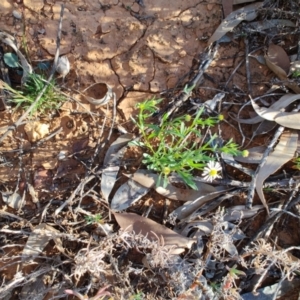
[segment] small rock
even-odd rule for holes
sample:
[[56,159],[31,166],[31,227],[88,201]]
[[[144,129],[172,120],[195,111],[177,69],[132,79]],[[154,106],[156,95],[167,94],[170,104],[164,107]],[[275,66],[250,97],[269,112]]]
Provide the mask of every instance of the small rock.
[[12,13],[15,18],[20,20],[21,18],[22,20],[22,13],[16,10],[12,10],[14,11]]
[[182,50],[179,52],[179,56],[182,58],[186,56],[187,54],[185,50]]
[[45,30],[44,28],[40,28],[42,29],[38,29],[38,33],[44,35],[46,31]]
[[68,155],[67,151],[60,151],[57,156],[58,160],[64,161],[62,160],[67,160],[67,153]]
[[35,32],[33,28],[31,28],[33,27],[29,28],[28,33],[29,31],[29,34],[33,36]]
[[207,6],[207,10],[210,11],[213,9],[214,5],[212,4],[208,4]]
[[59,57],[56,69],[57,73],[58,73],[63,76],[63,80],[68,73],[69,73],[70,69],[70,64],[68,59],[67,56],[61,56],[63,57]]

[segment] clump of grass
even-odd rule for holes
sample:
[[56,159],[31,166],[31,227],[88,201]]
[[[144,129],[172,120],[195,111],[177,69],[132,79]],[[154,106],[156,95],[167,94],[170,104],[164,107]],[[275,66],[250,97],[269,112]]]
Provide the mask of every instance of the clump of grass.
[[298,170],[300,170],[300,156],[297,156],[297,157],[293,159],[294,164],[294,168]]
[[216,162],[216,153],[226,153],[234,155],[243,155],[242,151],[238,150],[238,145],[231,140],[220,147],[214,140],[218,137],[214,135],[207,140],[204,137],[202,131],[217,124],[224,116],[212,117],[201,117],[205,108],[198,110],[195,116],[187,115],[178,117],[170,120],[167,115],[163,116],[162,121],[160,125],[149,123],[149,119],[157,109],[157,105],[161,100],[150,99],[137,105],[139,111],[137,120],[133,119],[134,122],[138,127],[141,134],[141,139],[130,144],[145,148],[143,163],[150,169],[159,173],[158,186],[163,180],[163,186],[167,186],[167,178],[169,174],[174,173],[179,175],[187,185],[193,189],[197,189],[196,185],[193,179],[193,170],[204,170],[206,177],[210,180],[219,177],[217,173],[220,169],[220,165]]
[[[23,85],[21,91],[16,90],[12,88],[8,85],[4,83],[4,88],[11,93],[11,103],[16,104],[16,108],[21,107],[25,109],[28,109],[36,99],[39,94],[45,86],[47,82],[44,76],[36,73],[32,73],[28,75],[26,82]],[[42,96],[32,109],[31,114],[39,113],[43,114],[49,111],[57,109],[61,106],[62,102],[67,99],[61,94],[56,86],[56,83],[54,79],[52,79],[46,89]]]
[[292,74],[292,78],[299,78],[300,76],[300,71],[298,70],[294,71]]
[[95,215],[91,215],[85,216],[85,221],[86,221],[88,225],[96,223],[102,223],[103,221],[102,215],[101,214],[97,214]]

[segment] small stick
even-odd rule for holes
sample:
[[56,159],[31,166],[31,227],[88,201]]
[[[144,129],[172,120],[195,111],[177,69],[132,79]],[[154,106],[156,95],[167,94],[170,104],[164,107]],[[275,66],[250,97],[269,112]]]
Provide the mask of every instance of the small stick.
[[247,37],[244,38],[245,48],[245,57],[246,75],[247,79],[248,93],[250,95],[252,95],[251,76],[250,72],[249,55],[249,42]]
[[218,45],[214,46],[210,46],[205,54],[205,56],[200,64],[196,74],[185,86],[184,90],[182,90],[178,97],[175,98],[171,106],[166,109],[166,111],[160,111],[158,115],[159,121],[161,124],[162,120],[162,115],[165,114],[168,118],[184,103],[189,99],[191,95],[193,90],[200,82],[205,72],[210,65],[214,59],[218,49]]
[[229,83],[232,79],[234,75],[244,62],[244,60],[241,60],[230,75],[228,79],[225,84],[224,89],[226,89]]

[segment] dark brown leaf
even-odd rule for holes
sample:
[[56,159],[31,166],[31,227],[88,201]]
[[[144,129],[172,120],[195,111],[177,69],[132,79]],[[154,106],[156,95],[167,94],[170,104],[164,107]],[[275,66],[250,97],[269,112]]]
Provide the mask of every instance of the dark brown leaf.
[[172,251],[173,254],[178,254],[183,252],[186,248],[190,248],[195,240],[187,238],[156,222],[152,220],[138,215],[133,213],[114,213],[115,218],[119,225],[123,230],[129,231],[133,231],[137,234],[141,234],[151,240],[157,240],[157,238],[164,240],[164,245],[174,249]]

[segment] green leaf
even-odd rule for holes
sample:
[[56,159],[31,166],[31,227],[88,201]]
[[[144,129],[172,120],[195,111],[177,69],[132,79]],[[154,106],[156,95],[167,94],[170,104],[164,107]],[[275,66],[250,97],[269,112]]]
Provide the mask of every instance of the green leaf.
[[145,145],[143,142],[139,141],[132,141],[128,143],[129,146],[133,146],[144,147]]
[[16,55],[13,53],[5,53],[3,59],[4,57],[4,61],[6,65],[12,68],[18,68],[20,66],[17,55]]
[[197,186],[193,180],[192,177],[193,179],[192,175],[186,172],[178,171],[178,174],[188,186],[195,190],[198,190]]

